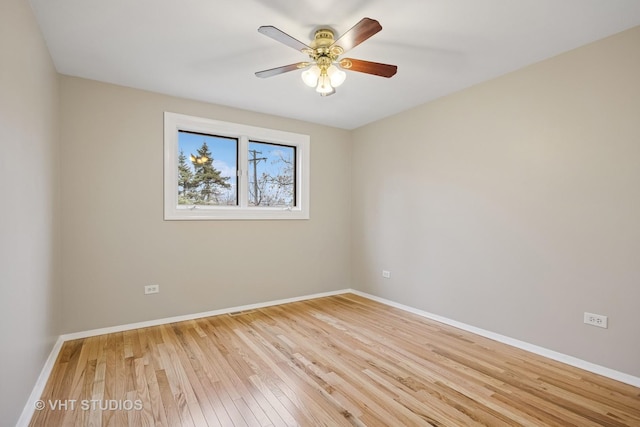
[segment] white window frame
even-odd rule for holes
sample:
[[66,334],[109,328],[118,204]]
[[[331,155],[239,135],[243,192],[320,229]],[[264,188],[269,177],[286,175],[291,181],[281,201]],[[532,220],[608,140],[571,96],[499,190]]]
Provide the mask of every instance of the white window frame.
[[[168,112],[164,112],[164,220],[298,220],[309,219],[310,136],[306,135],[221,121]],[[234,138],[238,140],[238,183],[237,188],[238,206],[178,206],[178,131],[195,132],[224,137]],[[295,175],[296,182],[295,193],[296,206],[284,208],[276,207],[249,206],[248,193],[248,145],[250,141],[277,144],[296,147],[296,160]]]

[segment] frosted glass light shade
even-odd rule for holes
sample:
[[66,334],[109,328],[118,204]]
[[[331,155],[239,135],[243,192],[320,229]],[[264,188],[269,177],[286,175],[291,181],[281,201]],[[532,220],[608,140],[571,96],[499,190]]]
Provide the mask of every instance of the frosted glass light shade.
[[303,81],[307,86],[312,87],[316,87],[318,83],[318,79],[321,73],[320,68],[316,65],[315,65],[304,71],[301,75]]
[[327,69],[327,73],[330,79],[331,84],[334,88],[339,86],[345,81],[346,77],[346,73],[334,65],[332,65]]
[[330,77],[326,74],[322,74],[318,79],[318,85],[317,83],[316,91],[321,94],[325,94],[325,95],[333,92],[334,90],[331,84]]

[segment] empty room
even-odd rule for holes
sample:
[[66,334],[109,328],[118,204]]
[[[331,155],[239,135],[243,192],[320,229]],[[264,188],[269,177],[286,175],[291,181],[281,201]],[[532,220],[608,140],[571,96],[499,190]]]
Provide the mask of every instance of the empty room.
[[640,426],[640,3],[636,0],[487,0],[327,1],[83,0],[2,0],[0,7],[0,191],[0,426]]

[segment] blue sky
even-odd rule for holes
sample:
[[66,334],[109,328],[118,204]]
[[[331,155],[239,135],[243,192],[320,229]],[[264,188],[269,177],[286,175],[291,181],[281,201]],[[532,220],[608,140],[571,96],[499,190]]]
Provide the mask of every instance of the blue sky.
[[[179,131],[178,152],[183,151],[187,159],[187,163],[192,166],[189,158],[191,154],[196,155],[203,142],[206,141],[214,160],[213,166],[220,171],[222,176],[234,177],[237,169],[236,158],[237,160],[237,143],[236,139]],[[257,157],[266,157],[267,161],[262,161],[258,163],[258,173],[267,172],[277,174],[278,165],[272,163],[282,155],[286,158],[292,158],[294,151],[292,147],[288,147],[269,144],[257,143],[249,143],[249,150],[255,149],[261,153]]]

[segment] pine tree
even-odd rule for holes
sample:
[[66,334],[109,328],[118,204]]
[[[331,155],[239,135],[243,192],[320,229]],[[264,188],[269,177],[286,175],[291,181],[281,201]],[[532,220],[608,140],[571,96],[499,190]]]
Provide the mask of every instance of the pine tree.
[[217,197],[220,193],[219,188],[230,188],[229,177],[221,177],[221,172],[213,167],[213,158],[205,140],[202,145],[197,151],[198,154],[194,163],[194,167],[195,171],[193,180],[194,186],[198,189],[197,201],[204,204],[213,204],[218,202]]
[[187,158],[181,149],[178,160],[178,204],[192,204],[193,192],[194,182],[193,184],[194,175],[190,167],[187,162]]

